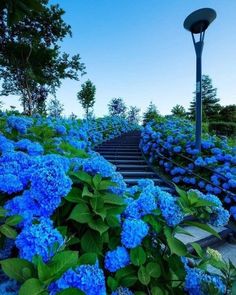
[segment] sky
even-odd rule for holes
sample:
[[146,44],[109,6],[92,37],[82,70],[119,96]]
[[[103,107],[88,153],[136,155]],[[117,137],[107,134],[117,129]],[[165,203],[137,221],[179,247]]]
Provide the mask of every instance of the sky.
[[[101,116],[108,113],[107,103],[114,97],[122,97],[128,106],[138,106],[142,112],[146,110],[151,100],[156,105],[161,114],[169,114],[174,105],[181,104],[187,109],[193,97],[193,92],[195,88],[195,53],[190,33],[183,28],[183,20],[194,10],[206,7],[215,9],[217,13],[217,18],[209,27],[206,32],[203,54],[203,74],[207,74],[212,78],[213,84],[218,90],[217,94],[222,105],[232,104],[236,102],[236,0],[231,0],[51,0],[50,4],[58,3],[65,11],[63,18],[72,28],[73,38],[66,38],[61,45],[62,50],[73,55],[79,53],[86,66],[87,75],[83,76],[79,81],[64,80],[57,92],[57,97],[64,105],[66,115],[70,115],[72,112],[80,117],[83,115],[83,111],[76,97],[77,92],[81,89],[81,84],[89,78],[96,86],[96,102],[94,108],[95,116]],[[20,107],[16,98],[10,96],[2,99],[6,107],[13,105]]]

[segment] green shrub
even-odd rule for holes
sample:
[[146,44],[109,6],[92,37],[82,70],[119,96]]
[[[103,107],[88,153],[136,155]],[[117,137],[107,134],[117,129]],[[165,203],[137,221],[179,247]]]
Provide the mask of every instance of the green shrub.
[[236,123],[230,122],[210,122],[209,125],[209,132],[214,132],[218,135],[222,135],[232,137],[236,137]]

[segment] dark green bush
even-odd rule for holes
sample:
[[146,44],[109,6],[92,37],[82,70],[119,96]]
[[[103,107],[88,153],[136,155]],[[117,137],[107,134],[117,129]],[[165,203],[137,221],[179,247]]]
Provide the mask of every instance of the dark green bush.
[[218,135],[222,135],[232,137],[236,137],[236,123],[230,122],[210,122],[209,125],[209,132],[214,132]]

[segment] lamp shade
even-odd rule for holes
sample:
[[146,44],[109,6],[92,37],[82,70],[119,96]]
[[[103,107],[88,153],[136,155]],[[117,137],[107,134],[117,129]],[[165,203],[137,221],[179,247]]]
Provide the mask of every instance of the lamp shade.
[[216,17],[216,11],[210,8],[203,8],[193,12],[185,19],[184,24],[184,28],[194,34],[199,34],[197,33],[203,32],[207,29],[211,22],[213,22]]

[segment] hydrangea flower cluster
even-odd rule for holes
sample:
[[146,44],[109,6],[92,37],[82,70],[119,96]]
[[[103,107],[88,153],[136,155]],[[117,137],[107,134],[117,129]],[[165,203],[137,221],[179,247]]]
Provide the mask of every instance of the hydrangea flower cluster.
[[[14,280],[3,280],[5,281],[0,280],[0,294],[3,295],[18,295],[19,287],[18,283]],[[1,275],[0,278],[1,280]]]
[[106,253],[105,258],[105,268],[111,272],[115,272],[121,268],[125,267],[125,266],[129,265],[130,261],[130,259],[128,251],[123,247],[118,246],[115,250],[109,251]]
[[111,295],[133,295],[134,293],[129,290],[130,289],[124,287],[120,287],[113,292],[112,293]]
[[225,294],[226,290],[226,287],[221,279],[218,275],[211,275],[207,273],[200,269],[194,268],[192,268],[188,266],[188,262],[186,258],[182,259],[185,269],[186,273],[185,282],[185,290],[191,295],[208,295],[209,293],[209,288],[211,287],[215,288],[215,291],[219,293],[216,294]]
[[49,288],[50,295],[56,295],[60,291],[69,288],[75,288],[79,289],[88,295],[106,295],[105,277],[103,271],[99,267],[97,263],[94,265],[82,265],[78,267],[74,270],[70,269],[64,273],[60,279],[50,285]]
[[27,260],[31,262],[35,255],[40,255],[45,263],[54,255],[55,247],[58,248],[63,245],[64,241],[62,236],[57,230],[53,228],[53,223],[50,219],[46,218],[40,218],[39,223],[33,224],[30,226],[25,226],[17,237],[15,242],[16,246],[19,250],[19,256],[22,258]]
[[27,129],[32,126],[33,122],[32,118],[25,117],[21,117],[13,115],[12,115],[7,118],[7,126],[9,133],[13,129],[17,130],[20,134],[25,134],[27,133]]
[[142,241],[146,236],[148,234],[149,228],[147,224],[144,221],[136,219],[127,219],[123,222],[122,226],[121,239],[122,244],[127,248],[134,248],[138,246],[142,243]]
[[222,226],[228,223],[229,219],[229,215],[230,216],[228,211],[224,209],[220,200],[217,196],[209,194],[204,195],[204,194],[197,190],[188,190],[191,192],[196,192],[198,196],[199,197],[204,200],[210,201],[216,205],[211,207],[212,213],[210,214],[210,218],[209,223],[214,226],[219,227],[217,226]]
[[[187,120],[172,118],[167,118],[161,122],[156,123],[153,121],[148,123],[142,130],[140,147],[152,164],[162,166],[164,171],[172,177],[172,181],[182,185],[194,187],[200,189],[203,193],[221,195],[225,197],[225,203],[232,207],[236,201],[236,171],[235,167],[236,161],[236,149],[229,146],[225,140],[221,140],[215,136],[204,134],[204,138],[202,141],[202,151],[200,156],[199,151],[194,148],[194,132],[193,125]],[[202,175],[202,171],[203,167],[207,168],[204,175],[206,181],[196,175]],[[167,160],[167,158],[172,159],[175,163]],[[177,166],[179,162],[181,167]]]

